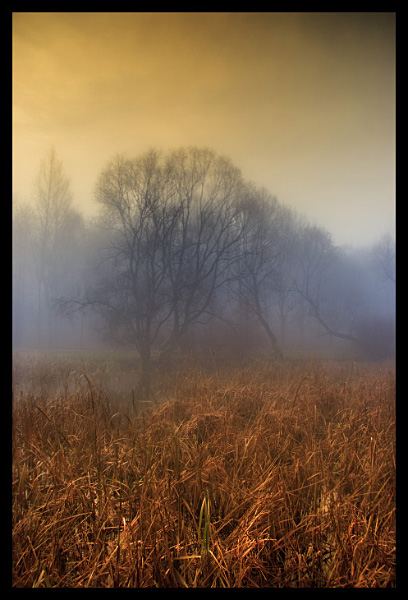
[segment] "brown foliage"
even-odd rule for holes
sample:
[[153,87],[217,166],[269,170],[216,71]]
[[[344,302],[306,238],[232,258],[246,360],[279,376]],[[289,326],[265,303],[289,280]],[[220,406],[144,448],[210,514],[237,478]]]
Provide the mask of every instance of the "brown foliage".
[[12,574],[14,587],[395,587],[395,382],[393,365],[369,366],[327,363],[295,367],[265,365],[246,369],[229,369],[216,375],[191,369],[179,377],[174,398],[159,406],[136,412],[123,401],[118,407],[100,386],[95,387],[87,376],[80,379],[74,391],[68,389],[56,395],[22,393],[13,404],[13,539]]

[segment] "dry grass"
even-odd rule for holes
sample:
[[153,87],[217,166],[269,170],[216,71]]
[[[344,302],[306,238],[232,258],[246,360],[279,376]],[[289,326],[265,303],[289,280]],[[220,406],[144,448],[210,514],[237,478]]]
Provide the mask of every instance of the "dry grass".
[[73,390],[67,386],[56,394],[22,392],[13,403],[13,543],[12,580],[16,587],[396,587],[395,562],[395,381],[393,365],[357,366],[342,363],[292,367],[267,365],[210,374],[191,369],[179,374],[175,397],[158,407],[135,412],[134,406],[113,401],[102,387],[85,375],[78,377]]

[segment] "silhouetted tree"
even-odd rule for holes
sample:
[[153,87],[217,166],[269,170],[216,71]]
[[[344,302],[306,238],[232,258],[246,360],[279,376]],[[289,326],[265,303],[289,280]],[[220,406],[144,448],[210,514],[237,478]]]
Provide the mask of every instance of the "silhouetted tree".
[[62,292],[62,284],[67,281],[66,260],[67,254],[72,248],[76,249],[75,242],[76,231],[82,224],[82,218],[72,207],[72,196],[69,179],[65,176],[62,161],[58,160],[54,146],[52,147],[41,162],[39,172],[34,184],[35,216],[32,226],[35,238],[35,256],[38,293],[38,336],[40,341],[45,327],[47,331],[46,341],[48,345],[52,343],[53,302]]
[[[335,321],[335,312],[333,306],[333,299],[331,291],[336,280],[336,266],[340,252],[334,245],[330,234],[322,228],[306,224],[300,228],[297,247],[297,266],[293,278],[294,287],[305,302],[309,310],[308,314],[318,323],[326,334],[358,344],[358,339],[349,331],[338,330]],[[348,322],[347,326],[352,325]]]
[[276,199],[264,189],[258,189],[252,185],[247,187],[245,200],[241,204],[243,226],[238,254],[232,270],[234,275],[231,282],[231,291],[248,312],[254,315],[267,335],[273,355],[281,357],[281,352],[276,335],[270,321],[273,294],[283,293],[283,287],[285,262],[288,256],[288,244],[292,219],[290,211],[281,206]]
[[396,280],[396,252],[395,241],[390,234],[386,234],[373,246],[373,259],[375,267],[379,275],[384,281],[388,281],[395,284]]
[[12,315],[13,345],[21,346],[34,341],[34,330],[33,325],[37,320],[37,286],[35,274],[34,237],[35,212],[31,206],[14,202],[13,206],[12,225]]
[[240,209],[239,203],[244,187],[240,173],[229,160],[206,149],[189,148],[170,152],[166,155],[152,150],[132,160],[121,157],[113,159],[100,175],[96,189],[96,198],[101,206],[100,226],[104,229],[109,243],[103,253],[103,259],[95,270],[95,283],[88,290],[86,296],[74,302],[93,306],[103,317],[112,338],[135,345],[140,355],[141,365],[141,391],[148,394],[150,368],[153,348],[158,348],[166,357],[171,353],[191,326],[210,313],[216,292],[230,276],[230,264],[236,257],[236,250],[242,227],[237,217]]

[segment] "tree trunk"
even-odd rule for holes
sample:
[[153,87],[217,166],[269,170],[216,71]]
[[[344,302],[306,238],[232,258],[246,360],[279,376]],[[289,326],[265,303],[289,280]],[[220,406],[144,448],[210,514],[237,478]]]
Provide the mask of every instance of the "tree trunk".
[[270,342],[272,353],[273,358],[283,359],[283,356],[279,346],[277,339],[275,335],[272,331],[267,320],[263,315],[263,314],[258,294],[258,290],[255,288],[255,302],[254,311],[258,318],[261,324],[264,328]]
[[257,311],[257,316],[260,322],[264,328],[269,340],[271,347],[273,357],[281,359],[283,358],[282,353],[279,347],[276,336],[272,331],[267,320],[263,316],[261,312]]

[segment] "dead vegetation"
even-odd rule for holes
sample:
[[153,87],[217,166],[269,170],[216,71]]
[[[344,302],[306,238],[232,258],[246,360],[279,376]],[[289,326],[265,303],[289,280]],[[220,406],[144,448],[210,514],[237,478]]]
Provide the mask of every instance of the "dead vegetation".
[[207,373],[192,368],[180,373],[174,397],[160,406],[136,410],[131,400],[115,402],[100,384],[96,385],[88,375],[78,376],[74,388],[66,386],[56,393],[22,391],[13,404],[12,490],[13,494],[12,584],[19,587],[396,587],[395,485],[395,378],[393,365],[355,365],[343,363],[324,363],[293,367],[267,365]]

